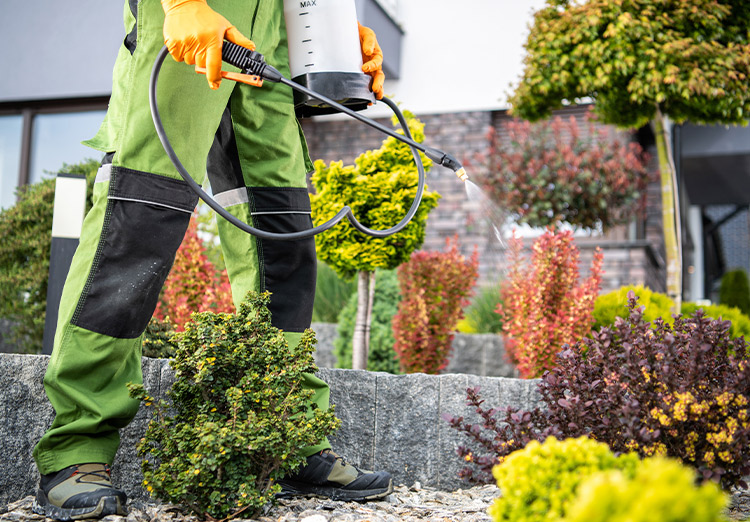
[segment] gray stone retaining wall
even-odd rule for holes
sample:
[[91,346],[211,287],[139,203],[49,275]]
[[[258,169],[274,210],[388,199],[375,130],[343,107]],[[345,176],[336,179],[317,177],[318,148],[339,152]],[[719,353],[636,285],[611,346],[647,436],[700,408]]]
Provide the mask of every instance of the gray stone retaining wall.
[[[454,338],[453,345],[453,352],[446,368],[442,373],[462,373],[482,376],[505,377],[518,377],[515,366],[507,360],[501,336],[492,334],[465,334],[457,333]],[[313,323],[311,328],[315,331],[317,342],[315,358],[319,368],[336,368],[337,359],[334,353],[334,342],[338,336],[336,324],[328,323]]]
[[[367,469],[386,469],[393,473],[396,483],[410,485],[416,482],[448,491],[467,486],[456,477],[462,463],[454,451],[465,439],[440,418],[443,413],[475,418],[475,414],[465,404],[465,388],[479,385],[488,405],[530,408],[540,403],[535,381],[459,374],[448,374],[437,376],[420,374],[402,375],[322,368],[318,375],[330,384],[337,415],[342,421],[341,429],[331,438],[334,449],[351,461]],[[52,421],[54,413],[44,393],[42,381],[48,361],[48,356],[33,355],[0,354],[0,470],[0,506],[33,493],[39,478],[31,455],[33,446]],[[148,419],[148,411],[141,409],[135,419],[122,433],[120,449],[114,465],[113,480],[133,498],[146,496],[141,487],[140,461],[135,452],[135,445],[144,432]],[[162,396],[174,380],[167,360],[143,358],[144,385],[153,395]]]

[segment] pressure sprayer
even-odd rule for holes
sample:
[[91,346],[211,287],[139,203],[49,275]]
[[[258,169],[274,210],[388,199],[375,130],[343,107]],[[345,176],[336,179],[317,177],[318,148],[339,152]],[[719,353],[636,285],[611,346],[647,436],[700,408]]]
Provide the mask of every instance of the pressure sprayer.
[[[294,240],[311,237],[331,228],[346,217],[355,229],[374,237],[385,237],[401,231],[414,217],[421,202],[425,184],[425,174],[419,151],[435,162],[451,169],[461,181],[467,181],[468,177],[463,167],[454,157],[438,149],[425,146],[413,140],[404,117],[396,104],[386,97],[382,99],[396,115],[404,134],[399,133],[356,112],[375,102],[369,87],[370,76],[363,74],[354,0],[284,0],[289,47],[290,69],[293,80],[287,79],[276,69],[267,63],[261,54],[230,42],[223,42],[222,60],[240,69],[240,73],[222,71],[221,77],[261,88],[264,81],[284,84],[295,90],[295,112],[301,117],[338,112],[342,112],[361,122],[410,146],[418,169],[418,183],[416,196],[409,210],[399,223],[387,230],[373,230],[361,224],[355,217],[350,206],[345,206],[329,221],[304,231],[285,233],[273,233],[255,228],[233,216],[203,190],[182,165],[165,132],[158,109],[157,90],[158,77],[164,61],[169,54],[166,46],[162,48],[154,63],[149,86],[149,102],[156,131],[166,153],[179,173],[194,192],[222,217],[243,231],[263,239]],[[196,71],[205,73],[204,69],[196,67]]]

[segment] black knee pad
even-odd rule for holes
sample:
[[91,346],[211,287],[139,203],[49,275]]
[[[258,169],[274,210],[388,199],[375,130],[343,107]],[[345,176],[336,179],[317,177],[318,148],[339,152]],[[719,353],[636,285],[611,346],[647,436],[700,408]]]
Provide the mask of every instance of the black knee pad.
[[161,289],[174,261],[176,252],[184,237],[192,213],[197,203],[197,197],[185,182],[121,167],[112,167],[106,212],[100,239],[91,269],[71,322],[78,327],[116,338],[136,338],[142,334],[154,312]]

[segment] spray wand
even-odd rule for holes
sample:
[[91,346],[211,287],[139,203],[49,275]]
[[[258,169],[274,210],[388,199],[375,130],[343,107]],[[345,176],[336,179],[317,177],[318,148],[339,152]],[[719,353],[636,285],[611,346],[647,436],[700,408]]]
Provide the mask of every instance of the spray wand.
[[[160,71],[168,52],[167,46],[163,47],[155,60],[149,84],[149,101],[156,132],[168,156],[179,173],[197,195],[222,217],[240,229],[257,237],[278,240],[296,240],[310,237],[330,229],[346,216],[354,228],[370,236],[382,238],[398,232],[406,226],[415,215],[421,201],[425,184],[425,174],[419,151],[423,153],[434,162],[451,169],[461,181],[468,181],[468,176],[464,168],[453,156],[435,148],[425,146],[412,139],[404,116],[393,101],[385,97],[381,100],[389,106],[396,115],[404,133],[403,135],[369,118],[365,117],[342,104],[308,88],[286,78],[276,69],[266,62],[262,54],[225,40],[222,50],[222,59],[240,69],[240,73],[222,71],[222,77],[231,80],[258,87],[262,86],[264,80],[276,83],[282,83],[358,120],[363,123],[406,144],[411,148],[419,174],[416,196],[408,212],[400,222],[391,228],[383,230],[373,230],[361,224],[355,217],[350,206],[345,206],[329,221],[307,230],[289,233],[275,233],[257,229],[238,219],[227,211],[210,196],[200,186],[185,169],[171,145],[164,129],[159,112],[156,88]],[[196,67],[196,72],[205,73],[205,69]]]

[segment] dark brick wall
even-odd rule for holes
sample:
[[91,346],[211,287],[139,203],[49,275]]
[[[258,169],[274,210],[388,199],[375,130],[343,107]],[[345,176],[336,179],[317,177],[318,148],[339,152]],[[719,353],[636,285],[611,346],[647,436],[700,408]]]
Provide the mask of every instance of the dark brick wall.
[[[476,247],[480,255],[480,271],[483,284],[489,284],[502,276],[505,258],[503,246],[496,236],[494,226],[502,222],[502,210],[493,205],[470,200],[467,196],[464,185],[446,168],[435,166],[427,175],[428,187],[442,195],[438,208],[429,215],[424,250],[439,250],[443,248],[446,238],[458,235],[462,249],[468,256]],[[628,284],[645,284],[658,291],[664,290],[664,274],[658,263],[663,257],[661,234],[661,207],[659,186],[657,181],[649,187],[647,209],[644,217],[631,227],[617,227],[603,236],[580,238],[578,242],[581,253],[581,273],[587,275],[596,243],[605,243],[603,292]],[[481,174],[483,166],[481,157],[488,149],[488,131],[493,125],[501,137],[508,138],[504,125],[511,117],[504,111],[478,111],[440,114],[420,115],[419,119],[425,124],[425,143],[453,154],[466,165],[470,176]],[[352,120],[331,120],[309,119],[302,122],[312,158],[328,162],[341,160],[347,165],[365,150],[379,147],[383,136],[371,128]],[[576,118],[582,131],[586,132],[587,126],[583,124],[587,109],[583,106],[556,111],[555,116]],[[630,134],[610,126],[597,125],[605,134],[605,139],[631,140]],[[381,124],[390,125],[389,119],[377,119]],[[654,151],[650,168],[656,168]]]

